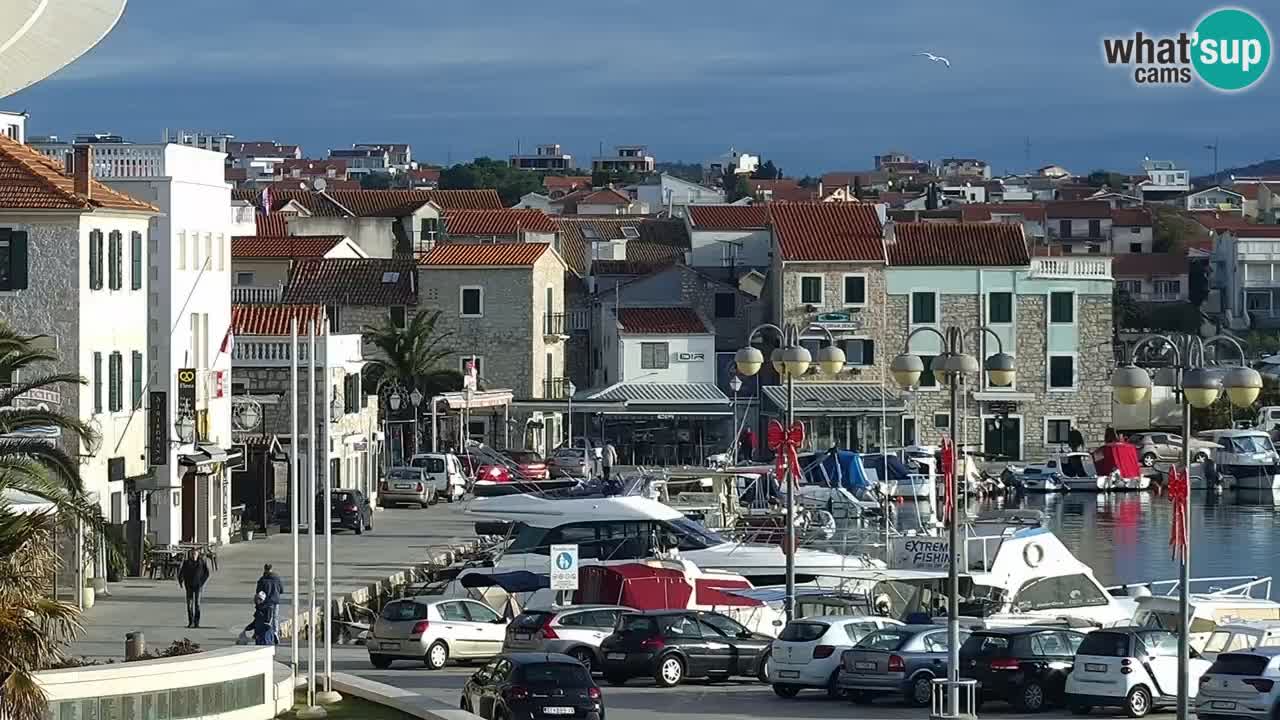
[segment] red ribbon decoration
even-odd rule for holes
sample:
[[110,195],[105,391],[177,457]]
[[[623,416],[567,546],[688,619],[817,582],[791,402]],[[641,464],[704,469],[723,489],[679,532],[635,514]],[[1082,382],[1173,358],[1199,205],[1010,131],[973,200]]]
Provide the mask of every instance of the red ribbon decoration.
[[792,470],[792,484],[798,487],[799,481],[800,465],[798,459],[797,449],[804,443],[804,428],[801,422],[794,422],[787,431],[778,420],[770,420],[767,433],[768,447],[776,453],[775,473],[780,483],[784,480],[788,464]]
[[1172,549],[1172,555],[1174,559],[1186,558],[1189,486],[1188,474],[1185,470],[1180,473],[1175,465],[1169,471],[1167,483],[1167,489],[1170,499],[1173,504],[1173,512],[1171,532],[1169,544]]
[[955,470],[955,462],[954,445],[949,435],[943,437],[941,451],[941,466],[944,483],[944,519],[950,523],[955,506],[954,487],[952,480]]

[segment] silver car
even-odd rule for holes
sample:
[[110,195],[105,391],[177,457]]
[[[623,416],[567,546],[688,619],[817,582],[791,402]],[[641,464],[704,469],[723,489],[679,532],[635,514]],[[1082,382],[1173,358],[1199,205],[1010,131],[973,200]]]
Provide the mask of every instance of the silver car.
[[[1150,432],[1132,435],[1129,442],[1135,446],[1142,464],[1147,467],[1152,467],[1158,462],[1181,462],[1183,447],[1183,438],[1179,435],[1160,432]],[[1200,463],[1212,457],[1213,452],[1220,448],[1216,443],[1192,438],[1190,444],[1192,462]]]
[[612,633],[622,612],[633,610],[620,606],[598,605],[579,605],[543,610],[527,610],[512,620],[507,629],[503,647],[503,652],[537,652],[560,653],[575,658],[589,669],[600,666],[602,659],[600,649],[601,642]]
[[1200,720],[1213,720],[1217,718],[1256,718],[1260,720],[1275,718],[1280,707],[1280,647],[1262,647],[1253,649],[1220,654],[1209,669],[1200,678],[1199,690],[1194,699],[1195,711]]
[[392,601],[383,607],[370,632],[366,645],[371,662],[376,668],[385,669],[395,660],[408,660],[423,663],[429,670],[440,670],[451,659],[467,660],[489,658],[501,653],[507,622],[490,607],[470,599],[440,600],[414,597]]
[[436,488],[424,468],[414,467],[393,467],[388,470],[386,478],[380,485],[378,501],[380,506],[386,507],[398,504],[414,504],[424,508],[436,502],[437,498]]

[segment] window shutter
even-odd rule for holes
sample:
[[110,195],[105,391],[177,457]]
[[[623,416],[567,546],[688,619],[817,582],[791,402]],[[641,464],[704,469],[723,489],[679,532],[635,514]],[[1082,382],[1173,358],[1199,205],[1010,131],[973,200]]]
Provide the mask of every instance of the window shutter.
[[120,399],[121,363],[121,354],[114,352],[109,356],[108,377],[108,409],[112,412],[120,411],[121,405]]
[[9,236],[9,276],[8,290],[23,290],[28,288],[28,234],[24,231],[12,231]]
[[138,290],[142,288],[143,280],[143,250],[142,233],[134,231],[131,235],[131,289]]
[[132,354],[132,408],[136,410],[140,409],[142,405],[143,368],[142,353],[135,351]]
[[863,365],[873,365],[875,361],[874,356],[874,340],[870,339],[865,339],[862,344],[863,350]]
[[118,290],[122,288],[122,234],[118,231],[113,231],[109,234],[108,245],[108,286],[110,290]]
[[98,352],[93,353],[93,381],[94,403],[94,413],[101,413],[103,409],[102,400],[102,354]]

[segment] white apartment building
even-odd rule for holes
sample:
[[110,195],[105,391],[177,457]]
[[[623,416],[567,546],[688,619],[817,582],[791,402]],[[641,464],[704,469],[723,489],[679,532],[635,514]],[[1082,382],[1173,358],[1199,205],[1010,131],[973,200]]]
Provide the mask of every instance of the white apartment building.
[[26,122],[28,117],[26,113],[18,113],[6,111],[0,111],[0,135],[4,135],[20,143],[25,143],[25,130]]

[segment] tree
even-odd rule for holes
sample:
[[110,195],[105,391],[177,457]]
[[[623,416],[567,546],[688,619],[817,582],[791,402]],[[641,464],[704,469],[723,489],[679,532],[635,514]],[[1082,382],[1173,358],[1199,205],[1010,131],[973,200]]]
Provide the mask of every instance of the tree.
[[783,178],[782,171],[776,167],[772,160],[766,160],[764,163],[760,164],[755,172],[750,176],[754,179],[773,180]]
[[1159,253],[1184,254],[1187,246],[1199,233],[1198,224],[1183,215],[1174,208],[1168,206],[1148,205],[1152,212],[1153,220],[1153,251]]
[[804,188],[817,187],[821,179],[806,175],[801,178],[798,182],[799,186]]
[[1109,187],[1114,190],[1118,190],[1122,188],[1126,181],[1126,177],[1122,174],[1100,169],[1091,172],[1087,177],[1086,182],[1091,186],[1100,188],[1105,187]]
[[[63,660],[66,645],[80,632],[77,607],[51,597],[51,580],[60,564],[52,539],[59,524],[72,527],[80,522],[101,542],[105,522],[96,503],[85,495],[77,458],[42,437],[23,435],[35,429],[58,429],[68,446],[94,446],[96,439],[92,431],[75,417],[50,410],[20,406],[20,397],[33,391],[46,390],[68,384],[85,384],[85,379],[71,374],[47,371],[41,366],[58,361],[56,355],[39,347],[42,336],[22,336],[0,322],[0,378],[18,379],[0,386],[0,462],[0,694],[9,718],[16,720],[38,720],[45,717],[46,699],[32,674]],[[4,498],[4,491],[25,493],[46,501],[53,508],[51,512],[19,513]]]
[[522,196],[529,193],[543,191],[543,173],[512,168],[508,163],[485,157],[478,157],[471,163],[461,164],[442,170],[439,182],[440,189],[496,189],[504,205],[511,206],[517,204]]
[[365,190],[378,189],[390,189],[392,186],[392,176],[387,173],[368,172],[361,175],[359,180],[361,188]]
[[726,201],[731,203],[743,198],[751,195],[751,191],[750,186],[745,176],[737,174],[732,166],[726,166],[721,177],[721,186],[725,193]]
[[[404,328],[397,327],[388,318],[382,326],[366,326],[363,331],[364,340],[378,351],[365,367],[363,375],[364,385],[379,394],[387,386],[399,387],[409,394],[416,388],[426,400],[415,412],[421,413],[429,410],[429,399],[441,393],[460,389],[462,385],[461,374],[441,366],[441,362],[452,354],[454,350],[444,345],[452,333],[437,332],[436,327],[442,311],[421,311],[416,313]],[[406,401],[402,407],[410,407]]]
[[603,187],[609,185],[629,185],[639,182],[641,178],[637,173],[627,170],[602,171],[592,172],[592,187]]

